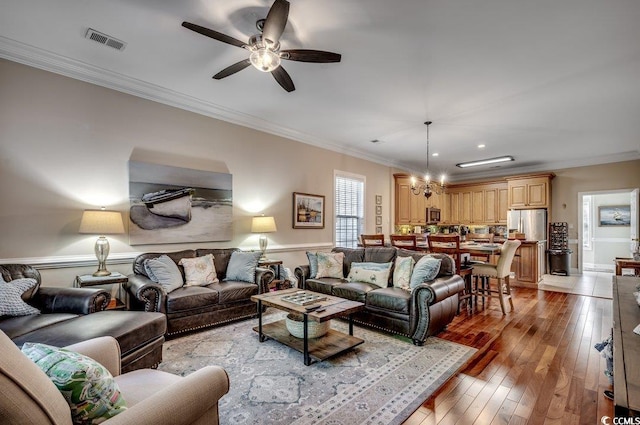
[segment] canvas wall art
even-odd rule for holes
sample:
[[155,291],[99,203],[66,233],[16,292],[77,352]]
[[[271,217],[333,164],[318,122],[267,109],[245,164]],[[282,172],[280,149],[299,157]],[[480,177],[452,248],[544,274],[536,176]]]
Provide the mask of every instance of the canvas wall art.
[[134,161],[129,161],[129,186],[130,208],[129,239],[131,245],[224,241],[232,240],[232,174],[212,172]]
[[293,192],[293,228],[324,229],[324,203],[325,197],[321,195]]
[[599,226],[630,226],[631,218],[630,205],[615,205],[611,206],[599,206],[598,210],[599,212]]

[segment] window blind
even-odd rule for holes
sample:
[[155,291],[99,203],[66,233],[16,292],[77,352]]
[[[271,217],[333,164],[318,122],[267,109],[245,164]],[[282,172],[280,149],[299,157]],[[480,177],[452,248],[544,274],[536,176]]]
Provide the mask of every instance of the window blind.
[[335,178],[335,240],[336,246],[343,247],[353,248],[357,247],[359,235],[362,233],[364,217],[364,179],[337,175]]

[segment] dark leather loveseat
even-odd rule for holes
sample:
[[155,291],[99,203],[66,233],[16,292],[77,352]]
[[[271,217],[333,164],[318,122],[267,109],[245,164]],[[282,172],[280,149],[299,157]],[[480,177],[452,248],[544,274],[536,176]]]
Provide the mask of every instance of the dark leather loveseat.
[[[168,253],[143,253],[134,260],[133,269],[134,273],[128,277],[128,283],[123,285],[129,293],[130,308],[139,310],[159,312],[166,314],[167,320],[167,336],[250,317],[257,316],[257,304],[249,299],[253,295],[270,291],[268,287],[274,277],[274,272],[270,269],[256,267],[255,282],[225,281],[229,261],[233,252],[241,250],[235,248],[222,248],[218,249],[208,249],[186,250]],[[152,281],[148,276],[144,266],[145,260],[167,255],[177,264],[184,258],[192,258],[204,256],[213,254],[218,282],[203,286],[184,286],[167,293],[162,286]],[[184,281],[184,268],[178,265]]]
[[1,278],[6,282],[22,278],[31,278],[36,280],[36,286],[23,294],[22,299],[28,304],[40,310],[42,313],[22,316],[0,316],[0,328],[16,345],[21,346],[26,342],[37,342],[60,347],[74,344],[85,340],[102,336],[113,336],[118,342],[121,349],[121,367],[124,372],[144,368],[154,367],[161,362],[166,322],[164,315],[157,313],[105,310],[112,296],[103,289],[89,288],[41,287],[41,274],[30,265],[16,264],[0,265]]
[[[422,345],[428,336],[434,335],[444,329],[453,319],[457,312],[459,299],[458,295],[465,287],[463,279],[454,273],[455,267],[453,260],[445,254],[429,254],[442,260],[438,276],[432,281],[422,283],[411,292],[392,286],[393,269],[390,274],[388,286],[383,288],[369,283],[349,282],[344,278],[326,278],[310,279],[310,265],[299,266],[294,271],[302,288],[365,303],[365,310],[354,314],[354,322],[408,337],[417,345]],[[380,263],[395,262],[396,256],[413,256],[416,263],[424,253],[391,247],[343,248],[335,247],[332,252],[344,252],[343,277],[348,276],[352,262],[375,262]]]

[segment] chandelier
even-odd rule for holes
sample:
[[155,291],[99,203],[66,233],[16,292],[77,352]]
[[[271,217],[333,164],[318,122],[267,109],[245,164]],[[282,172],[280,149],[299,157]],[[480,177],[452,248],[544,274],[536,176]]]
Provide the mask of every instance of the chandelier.
[[426,161],[426,168],[425,183],[417,184],[416,179],[412,176],[411,183],[411,190],[414,195],[424,195],[428,199],[434,194],[443,194],[445,189],[444,178],[444,173],[442,176],[439,184],[431,181],[429,171],[429,159],[430,155],[429,150],[429,127],[432,123],[432,121],[427,121],[424,123],[427,127]]

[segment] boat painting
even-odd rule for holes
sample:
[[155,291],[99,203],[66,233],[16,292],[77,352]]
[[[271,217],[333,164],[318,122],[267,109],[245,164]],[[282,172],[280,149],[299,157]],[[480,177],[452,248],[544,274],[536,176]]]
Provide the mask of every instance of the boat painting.
[[221,241],[232,240],[232,174],[203,171],[134,161],[129,161],[130,180],[129,187],[130,204],[129,237],[131,245]]
[[630,226],[631,222],[631,216],[630,205],[614,205],[610,206],[598,206],[599,218],[599,226]]

